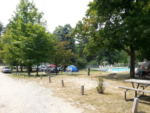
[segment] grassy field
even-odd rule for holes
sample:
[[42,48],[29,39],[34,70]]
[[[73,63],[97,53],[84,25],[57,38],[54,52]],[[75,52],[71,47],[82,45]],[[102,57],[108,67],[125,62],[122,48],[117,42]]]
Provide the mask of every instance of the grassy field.
[[[74,106],[84,109],[84,113],[130,113],[132,108],[133,101],[128,101],[127,103],[124,99],[124,90],[117,87],[121,86],[125,86],[132,87],[131,84],[132,83],[128,83],[124,82],[125,79],[129,79],[129,73],[120,73],[116,75],[108,75],[109,73],[97,71],[92,71],[90,72],[90,76],[87,76],[87,71],[81,69],[79,73],[60,73],[57,75],[54,74],[56,73],[46,74],[42,72],[38,73],[43,76],[41,80],[39,75],[35,78],[34,79],[35,72],[31,73],[31,77],[25,76],[24,75],[18,76],[10,74],[7,74],[10,76],[15,78],[16,79],[26,79],[28,83],[29,82],[35,82],[44,87],[52,90],[53,92],[53,96],[64,98],[66,102],[69,102]],[[148,95],[141,98],[140,99],[140,104],[139,102],[138,112],[141,113],[149,113],[150,97],[147,93],[146,95]],[[97,85],[97,81],[99,77],[103,78],[105,82],[105,90],[104,94],[101,94],[97,93],[96,89]],[[134,92],[132,91],[128,91],[127,94],[127,98],[133,98],[134,96]],[[84,85],[85,89],[84,95],[81,95],[81,86]],[[62,87],[61,80],[64,80],[64,83],[65,87]],[[51,76],[51,81],[53,82],[49,82],[48,76]],[[27,75],[26,71],[21,73],[26,73]],[[147,88],[147,90],[150,90],[150,88]]]

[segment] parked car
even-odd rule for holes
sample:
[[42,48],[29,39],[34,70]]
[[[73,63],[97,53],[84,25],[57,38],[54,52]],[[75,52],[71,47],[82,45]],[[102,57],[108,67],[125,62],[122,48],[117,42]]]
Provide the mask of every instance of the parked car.
[[[38,65],[38,70],[41,71],[45,71],[46,67],[47,66],[41,65],[39,67]],[[35,64],[32,68],[33,69],[36,71],[37,67]]]
[[8,67],[3,67],[2,70],[3,73],[8,72],[10,73],[14,70],[12,68]]
[[61,67],[57,67],[58,70],[61,71],[64,69]]
[[41,71],[45,71],[47,67],[43,66],[41,66]]
[[[45,73],[56,73],[56,69],[51,67],[49,67],[45,69]],[[57,73],[59,73],[59,70],[57,70]]]

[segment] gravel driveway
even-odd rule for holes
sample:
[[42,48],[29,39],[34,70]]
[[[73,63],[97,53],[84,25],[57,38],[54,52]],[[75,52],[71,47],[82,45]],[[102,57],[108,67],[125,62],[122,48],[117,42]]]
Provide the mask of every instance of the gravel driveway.
[[0,113],[82,113],[82,110],[78,108],[76,108],[69,103],[66,103],[63,99],[56,97],[52,96],[52,91],[49,89],[47,89],[38,85],[38,84],[31,82],[27,82],[26,80],[20,79],[14,79],[0,72]]

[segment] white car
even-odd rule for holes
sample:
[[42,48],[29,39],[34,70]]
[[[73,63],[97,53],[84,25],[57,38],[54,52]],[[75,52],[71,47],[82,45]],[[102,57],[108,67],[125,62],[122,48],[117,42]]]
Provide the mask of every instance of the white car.
[[2,70],[3,73],[8,72],[10,73],[14,70],[9,67],[3,67]]
[[45,71],[46,69],[46,67],[45,66],[41,66],[41,71]]
[[[38,66],[39,71],[45,71],[46,67],[43,65],[39,65],[41,66]],[[33,66],[32,69],[36,70],[37,68],[37,66]]]

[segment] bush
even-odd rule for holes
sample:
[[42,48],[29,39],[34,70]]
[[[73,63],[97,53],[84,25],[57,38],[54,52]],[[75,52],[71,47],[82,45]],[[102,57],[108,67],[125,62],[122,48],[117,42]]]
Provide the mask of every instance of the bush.
[[85,59],[81,58],[78,58],[76,63],[78,68],[78,69],[83,68],[84,68],[87,63]]
[[88,65],[97,65],[97,61],[95,60],[93,60],[89,62]]
[[104,82],[102,78],[98,78],[98,87],[96,87],[98,93],[99,93],[103,94],[104,92]]

